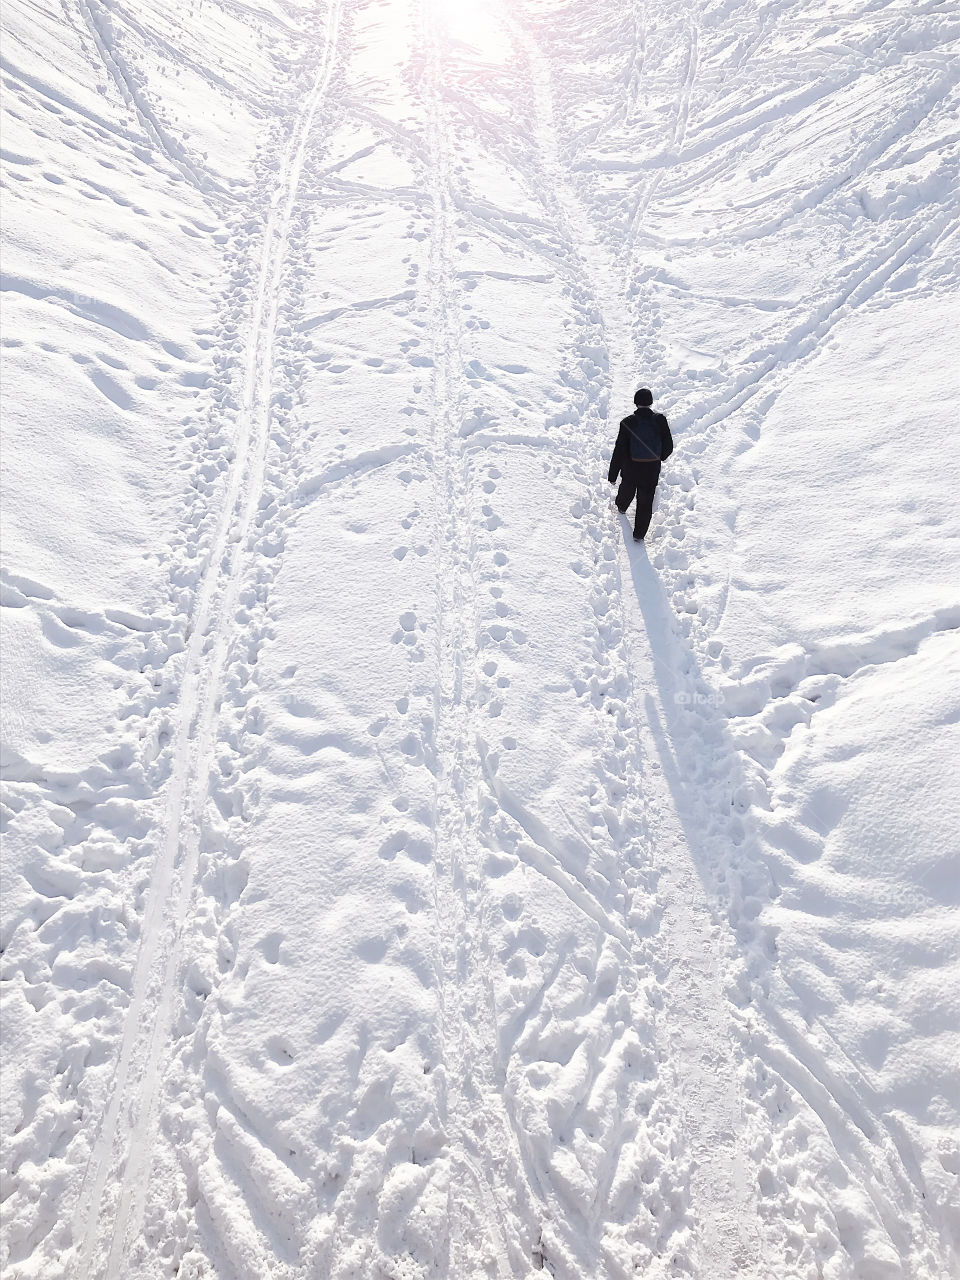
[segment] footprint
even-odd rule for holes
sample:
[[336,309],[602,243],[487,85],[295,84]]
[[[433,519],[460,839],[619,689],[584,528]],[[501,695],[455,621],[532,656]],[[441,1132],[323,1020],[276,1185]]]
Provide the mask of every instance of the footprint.
[[283,935],[277,932],[266,935],[258,945],[267,963],[271,964],[275,964],[279,963],[280,957],[280,950],[283,940]]
[[411,860],[422,865],[429,865],[433,859],[433,845],[428,839],[421,837],[408,839],[404,852]]
[[367,963],[375,964],[381,962],[386,955],[389,945],[386,939],[379,937],[374,937],[362,941],[356,945],[356,954]]
[[[394,833],[385,840],[378,851],[379,856],[386,861],[391,861],[396,858],[397,853],[405,850],[409,840],[408,834],[404,830]],[[400,801],[394,801],[395,806],[400,807]]]
[[413,881],[406,880],[392,887],[392,892],[403,904],[408,913],[417,914],[427,906],[427,900],[421,888]]
[[521,913],[522,909],[522,901],[519,895],[515,893],[508,893],[503,899],[501,905],[501,909],[505,918],[512,921],[517,919]]
[[291,1066],[296,1058],[296,1052],[288,1042],[279,1036],[273,1036],[266,1041],[265,1048],[270,1057],[280,1066]]
[[82,637],[72,630],[60,624],[59,620],[50,616],[46,616],[41,619],[41,629],[46,639],[52,644],[62,648],[74,647],[83,643]]
[[87,370],[90,379],[100,392],[122,410],[129,410],[134,404],[133,399],[126,390],[119,385],[116,381],[100,369]]
[[79,609],[66,606],[62,606],[53,610],[56,615],[63,624],[72,629],[85,630],[95,633],[101,633],[103,629],[102,620],[98,615]]
[[533,955],[539,957],[545,953],[547,945],[547,940],[544,934],[536,927],[529,926],[520,930],[517,940],[519,945]]
[[517,865],[517,858],[506,855],[502,855],[490,852],[485,860],[484,865],[485,872],[492,877],[499,877],[509,874]]
[[345,1012],[336,1011],[326,1014],[317,1026],[315,1034],[316,1043],[324,1043],[330,1039],[344,1022],[346,1018]]

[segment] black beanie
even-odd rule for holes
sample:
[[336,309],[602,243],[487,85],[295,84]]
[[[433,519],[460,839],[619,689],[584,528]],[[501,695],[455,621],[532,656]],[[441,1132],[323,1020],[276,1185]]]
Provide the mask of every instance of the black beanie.
[[635,393],[634,402],[637,407],[648,407],[652,405],[653,396],[650,390],[646,388],[641,388]]

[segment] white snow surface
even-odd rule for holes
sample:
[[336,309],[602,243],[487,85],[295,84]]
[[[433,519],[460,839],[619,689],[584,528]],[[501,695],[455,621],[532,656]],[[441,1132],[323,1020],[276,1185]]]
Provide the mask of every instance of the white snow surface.
[[[543,1272],[564,1280],[943,1280],[960,1275],[960,520],[958,284],[960,9],[950,0],[6,0],[4,52],[3,1091],[3,1275],[10,1280],[513,1280]],[[619,419],[645,383],[675,429],[647,544],[633,544],[604,474]]]

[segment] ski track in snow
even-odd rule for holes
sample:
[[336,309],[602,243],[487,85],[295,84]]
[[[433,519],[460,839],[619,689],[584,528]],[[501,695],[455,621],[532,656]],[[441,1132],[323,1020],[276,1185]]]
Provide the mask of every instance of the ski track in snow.
[[[221,515],[198,590],[184,657],[179,726],[173,743],[174,765],[168,788],[166,835],[149,890],[140,949],[111,1098],[79,1198],[77,1272],[81,1277],[123,1275],[131,1236],[138,1232],[155,1129],[155,1100],[167,1042],[172,1030],[174,993],[181,969],[177,942],[189,907],[198,860],[203,809],[206,803],[222,685],[248,556],[264,554],[253,525],[262,494],[271,414],[278,304],[292,221],[305,154],[335,67],[340,0],[334,0],[327,21],[322,56],[310,94],[293,126],[279,168],[275,190],[269,197],[242,387],[235,448]],[[103,1214],[103,1191],[112,1172],[120,1187],[114,1214]],[[155,1005],[151,1019],[143,1018],[147,999]],[[105,1218],[107,1244],[100,1249]]]
[[[745,580],[719,482],[769,446],[777,414],[857,318],[892,311],[919,278],[936,301],[956,282],[956,25],[944,8],[778,6],[488,0],[327,0],[317,9],[208,2],[190,15],[79,0],[25,25],[8,57],[9,184],[33,216],[66,193],[74,225],[88,200],[130,255],[159,244],[142,295],[109,268],[43,255],[23,232],[3,288],[29,336],[114,424],[128,477],[148,450],[122,426],[138,411],[174,440],[143,486],[143,520],[115,579],[71,573],[69,553],[19,511],[1,595],[19,681],[54,690],[33,712],[19,688],[3,755],[13,892],[2,938],[15,1082],[7,1086],[4,1267],[12,1279],[487,1277],[940,1280],[959,1265],[949,1101],[937,1093],[934,1119],[849,1047],[857,1040],[810,973],[832,965],[813,905],[831,824],[801,801],[810,769],[799,727],[822,723],[846,762],[843,711],[892,671],[951,661],[960,606],[945,600],[749,648],[733,633]],[[665,469],[648,546],[634,547],[604,478],[617,420],[641,378],[668,396],[678,450]],[[934,969],[951,924],[916,890],[932,940],[915,970]],[[765,255],[793,238],[804,245],[807,291]],[[809,929],[811,954],[782,965],[778,927]],[[723,256],[758,245],[755,297]],[[103,686],[92,718],[61,691],[84,681]],[[777,40],[808,60],[771,84]],[[191,338],[156,298],[166,288],[190,310]],[[790,158],[815,151],[818,177]]]

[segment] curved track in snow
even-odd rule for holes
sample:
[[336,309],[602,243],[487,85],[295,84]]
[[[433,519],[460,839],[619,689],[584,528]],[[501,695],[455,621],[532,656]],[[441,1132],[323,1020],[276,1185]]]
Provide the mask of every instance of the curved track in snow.
[[226,666],[233,640],[240,597],[252,556],[258,553],[255,519],[262,498],[271,420],[278,312],[294,211],[313,128],[323,105],[336,65],[341,0],[332,0],[313,86],[291,128],[277,168],[274,190],[267,197],[260,261],[254,273],[254,294],[231,463],[220,515],[198,587],[184,652],[177,727],[172,737],[173,766],[168,784],[164,842],[153,872],[143,918],[142,937],[110,1101],[90,1156],[76,1211],[79,1239],[76,1274],[84,1278],[125,1276],[129,1250],[140,1229],[156,1127],[158,1094],[168,1054],[183,963],[180,944],[192,898],[201,844]]

